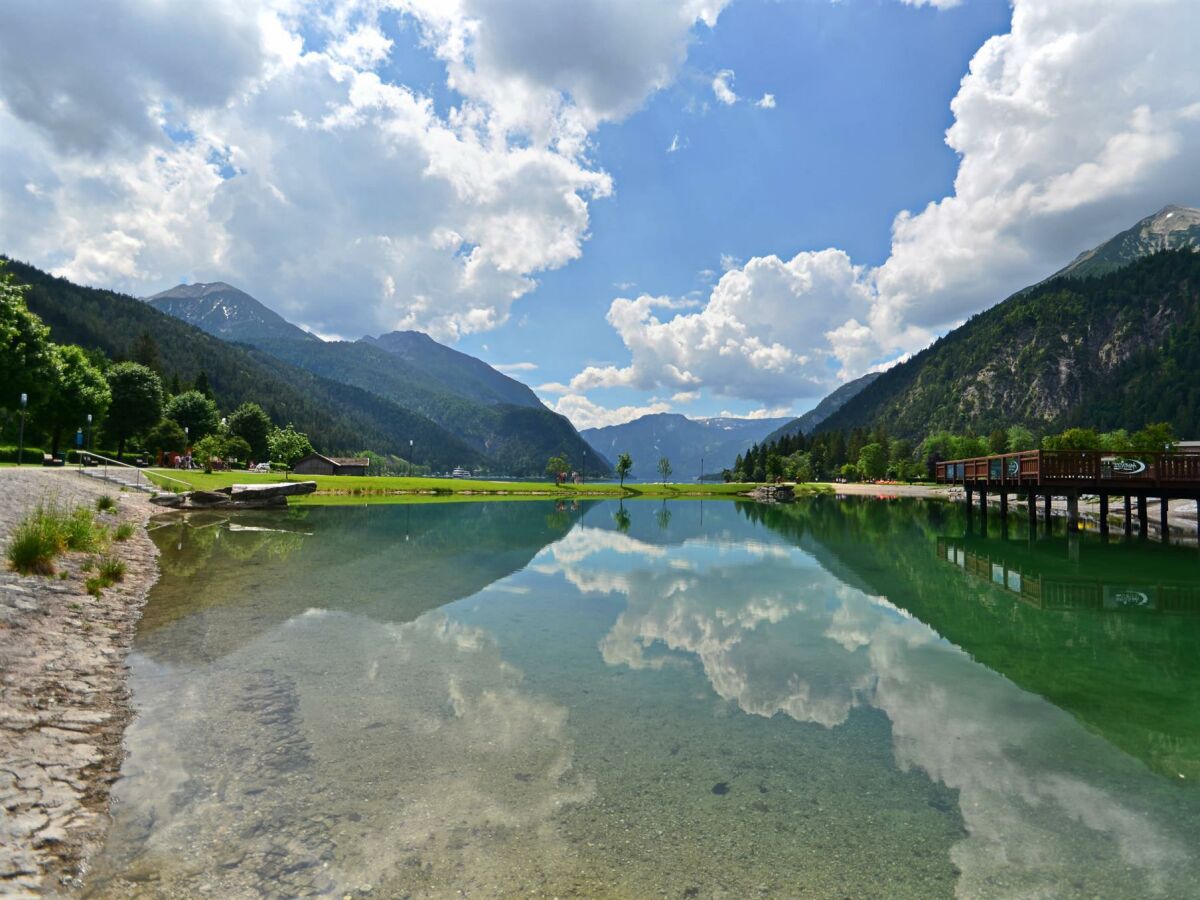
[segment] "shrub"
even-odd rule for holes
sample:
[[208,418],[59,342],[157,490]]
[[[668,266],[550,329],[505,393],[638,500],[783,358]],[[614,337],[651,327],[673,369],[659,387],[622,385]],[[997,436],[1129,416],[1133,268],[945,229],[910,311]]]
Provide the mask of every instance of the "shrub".
[[85,582],[85,586],[86,592],[94,597],[99,597],[101,592],[102,588],[107,586],[99,576],[91,576]]
[[98,512],[105,512],[110,511],[116,508],[116,501],[111,496],[106,494],[97,498],[95,502],[95,507]]
[[126,566],[123,560],[112,557],[105,557],[99,562],[98,577],[106,582],[105,586],[123,580],[126,573]]
[[128,522],[124,522],[117,526],[114,536],[116,541],[125,541],[132,537],[134,530],[133,524]]
[[54,573],[54,558],[61,550],[61,539],[57,529],[38,509],[14,528],[7,550],[7,558],[11,567],[22,574],[50,575]]
[[50,516],[56,518],[62,538],[62,543],[65,548],[74,551],[95,551],[104,541],[105,532],[96,525],[92,511],[83,506],[68,514],[64,514],[56,510],[49,513]]

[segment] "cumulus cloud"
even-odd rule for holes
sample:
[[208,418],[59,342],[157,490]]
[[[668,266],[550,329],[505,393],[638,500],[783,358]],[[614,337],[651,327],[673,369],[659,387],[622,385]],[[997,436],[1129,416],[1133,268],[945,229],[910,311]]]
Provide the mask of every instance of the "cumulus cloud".
[[503,364],[493,364],[492,368],[504,373],[509,374],[531,372],[538,369],[538,364],[531,362],[526,361]]
[[[671,404],[652,398],[648,403],[641,405],[625,405],[614,407],[606,407],[577,392],[568,392],[556,400],[543,397],[543,402],[555,411],[566,416],[577,429],[597,428],[624,423],[648,414],[663,413],[672,411]],[[545,392],[545,386],[540,386],[538,392]]]
[[[281,0],[257,6],[229,2],[195,5],[122,0],[99,11],[48,8],[32,0],[21,0],[6,7],[6,26],[0,36],[0,179],[0,240],[7,251],[83,281],[145,294],[185,277],[232,280],[316,331],[350,333],[417,327],[445,339],[493,328],[506,321],[513,303],[535,286],[537,274],[577,259],[588,234],[590,201],[610,195],[613,182],[587,156],[588,133],[601,123],[625,117],[676,75],[695,27],[713,27],[726,0],[686,0],[657,4],[586,2],[564,6],[492,0],[310,3]],[[442,110],[425,93],[381,75],[393,48],[384,26],[398,16],[413,24],[423,43],[445,65],[452,106]]]
[[776,99],[774,94],[770,93],[764,93],[760,99],[754,104],[758,107],[764,109],[772,109],[776,107]]
[[[856,265],[838,249],[799,254],[787,263],[771,255],[730,263],[702,310],[660,317],[653,313],[670,306],[663,298],[614,299],[608,318],[631,351],[629,366],[584,370],[570,384],[576,391],[611,385],[694,390],[700,387],[773,405],[825,392],[836,383],[905,358],[968,316],[1047,276],[1075,256],[1170,202],[1197,203],[1194,173],[1200,169],[1200,61],[1192,38],[1200,29],[1200,6],[1188,0],[1156,0],[1136,5],[1117,0],[1014,0],[1011,32],[989,39],[974,56],[951,107],[955,119],[945,138],[960,160],[953,193],[916,211],[896,215],[890,257],[874,270]],[[720,72],[712,87],[731,89]]]
[[740,99],[731,87],[736,73],[729,69],[719,70],[712,80],[711,85],[716,99],[724,105],[733,105]]
[[[663,297],[618,298],[611,305],[607,318],[631,353],[629,366],[587,367],[569,383],[573,391],[582,392],[601,387],[630,387],[649,390],[693,391],[702,387],[724,396],[763,400],[775,405],[788,405],[794,397],[820,393],[830,374],[823,354],[804,352],[814,334],[819,335],[856,310],[865,315],[873,300],[863,272],[843,251],[827,250],[814,253],[804,252],[786,261],[774,256],[756,258],[723,274],[699,311],[684,311],[694,304]],[[660,316],[662,311],[677,313],[671,317]]]

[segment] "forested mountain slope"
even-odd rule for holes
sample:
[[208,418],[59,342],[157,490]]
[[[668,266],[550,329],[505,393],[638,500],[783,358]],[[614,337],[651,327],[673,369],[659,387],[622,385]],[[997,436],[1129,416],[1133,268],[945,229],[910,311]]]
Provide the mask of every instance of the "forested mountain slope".
[[811,434],[826,420],[873,382],[880,374],[873,371],[840,386],[824,398],[812,409],[797,418],[791,420],[781,427],[767,435],[763,442],[768,443],[777,442],[781,437],[793,435],[797,433]]
[[258,350],[227,343],[129,296],[75,285],[23,263],[10,261],[8,267],[16,280],[31,286],[26,296],[28,307],[50,326],[52,340],[98,349],[113,358],[128,358],[138,336],[148,332],[158,349],[161,374],[190,384],[203,371],[223,410],[229,410],[246,401],[259,402],[277,424],[291,423],[308,435],[316,447],[325,453],[350,454],[366,449],[408,457],[410,438],[416,443],[416,461],[439,468],[487,464],[487,457],[429,419],[365,391],[316,376]]
[[820,431],[882,426],[894,437],[918,438],[939,429],[982,434],[1018,423],[1040,433],[1076,425],[1136,429],[1150,422],[1168,421],[1182,437],[1200,436],[1200,280],[1200,255],[1189,248],[1159,252],[1096,278],[1059,277],[1019,293],[970,320],[906,362],[887,371],[820,426]]

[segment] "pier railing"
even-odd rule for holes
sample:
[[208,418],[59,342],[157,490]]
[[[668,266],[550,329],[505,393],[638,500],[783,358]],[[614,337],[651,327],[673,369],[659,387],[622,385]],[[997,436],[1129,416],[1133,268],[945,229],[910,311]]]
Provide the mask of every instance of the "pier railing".
[[1200,451],[1191,450],[1147,453],[1132,452],[1124,453],[1096,450],[1074,451],[1033,450],[939,462],[936,466],[936,479],[939,483],[990,488],[1056,486],[1083,488],[1088,485],[1151,489],[1157,487],[1177,487],[1200,488]]

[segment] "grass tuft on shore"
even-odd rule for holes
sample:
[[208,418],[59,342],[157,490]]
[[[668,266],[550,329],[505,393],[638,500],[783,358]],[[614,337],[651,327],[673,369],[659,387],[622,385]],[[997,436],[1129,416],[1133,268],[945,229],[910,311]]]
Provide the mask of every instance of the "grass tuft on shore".
[[96,511],[102,513],[116,509],[116,502],[114,498],[106,494],[97,498],[95,502]]
[[93,511],[86,506],[68,510],[51,501],[39,504],[15,527],[6,550],[6,556],[11,568],[22,574],[54,575],[55,571],[55,559],[65,551],[94,552],[102,549],[107,545],[108,531],[96,523]]

